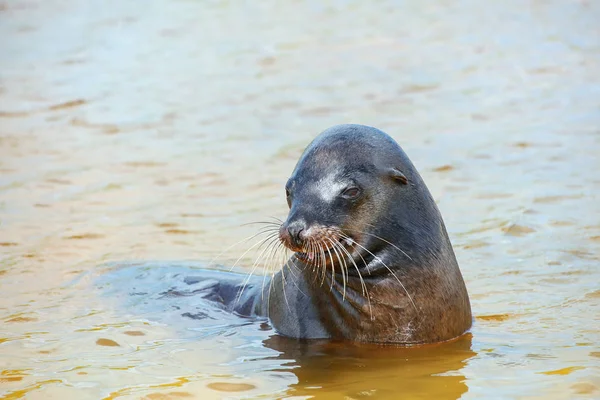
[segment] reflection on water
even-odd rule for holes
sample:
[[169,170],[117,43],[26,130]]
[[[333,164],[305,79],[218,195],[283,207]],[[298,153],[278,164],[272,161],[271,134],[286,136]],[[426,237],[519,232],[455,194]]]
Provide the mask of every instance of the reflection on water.
[[466,364],[467,360],[475,355],[471,348],[471,336],[467,335],[454,342],[418,348],[397,348],[390,346],[383,346],[334,343],[304,343],[278,336],[274,336],[264,341],[265,346],[281,352],[277,358],[286,361],[282,366],[291,367],[299,382],[291,385],[286,395],[304,398],[319,397],[359,399],[363,398],[398,399],[400,392],[403,398],[457,399],[468,390],[464,376],[459,372]]
[[[269,1],[249,3],[158,0],[141,5],[132,1],[16,0],[0,4],[0,139],[0,399],[137,399],[310,397],[393,398],[393,392],[408,398],[597,398],[600,394],[599,304],[600,258],[600,51],[600,3],[587,1],[418,2]],[[227,247],[257,232],[248,222],[286,216],[283,186],[301,151],[318,132],[343,121],[377,126],[395,137],[416,164],[442,210],[471,298],[475,320],[471,338],[417,350],[333,344],[304,345],[275,337],[267,323],[221,314],[200,318],[205,305],[199,297],[157,298],[177,280],[176,274],[213,261],[248,271],[255,260],[248,243]],[[106,266],[121,261],[156,260],[133,297],[127,285],[138,282],[124,270]]]

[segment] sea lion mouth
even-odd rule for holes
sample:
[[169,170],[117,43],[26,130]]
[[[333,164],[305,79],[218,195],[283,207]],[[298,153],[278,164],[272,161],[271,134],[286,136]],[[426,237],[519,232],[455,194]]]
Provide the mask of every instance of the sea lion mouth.
[[309,249],[303,249],[294,253],[296,257],[307,264],[316,265],[326,265],[332,262],[340,262],[350,256],[356,246],[356,242],[351,237],[344,237],[342,238],[338,238],[336,242],[329,238],[328,246],[324,246],[324,241],[320,242]]

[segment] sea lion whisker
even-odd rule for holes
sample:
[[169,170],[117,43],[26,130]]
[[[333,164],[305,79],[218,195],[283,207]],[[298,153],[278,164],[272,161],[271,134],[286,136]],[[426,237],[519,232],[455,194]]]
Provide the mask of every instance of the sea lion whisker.
[[[271,268],[273,259],[278,250],[282,245],[283,244],[279,241],[274,243],[271,251],[266,262],[264,263],[263,268],[263,278],[261,286],[261,300],[264,300],[264,288],[267,274],[270,270],[275,268]],[[274,275],[274,272],[272,272],[271,275]]]
[[289,259],[287,263],[285,260],[285,251],[284,253],[284,262],[283,266],[281,270],[282,274],[282,282],[281,280],[282,286],[282,290],[284,297],[285,302],[290,313],[292,312],[291,308],[287,299],[287,295],[286,292],[285,287],[287,284],[285,274],[285,270],[287,266],[288,270],[290,269],[289,263]]
[[[317,259],[316,258],[317,251],[317,247],[319,247],[319,251],[323,252],[320,250],[320,246],[316,240],[312,239],[309,240],[310,245],[309,250],[313,255],[313,260]],[[322,271],[322,267],[321,267],[315,263],[314,262],[312,269],[314,276],[313,281],[317,280],[318,278],[318,274],[323,272]],[[321,264],[323,263],[323,259],[320,255],[318,258]]]
[[[312,240],[311,241],[314,247],[310,250],[315,254],[317,249],[316,248],[318,244],[319,248],[319,261],[321,265],[318,266],[315,264],[317,270],[317,274],[315,274],[315,278],[318,279],[318,274],[323,274],[323,269],[327,267],[327,263],[323,257],[324,253],[320,246],[316,241]],[[321,285],[323,285],[323,280],[325,279],[325,275],[321,280]]]
[[[329,286],[329,290],[330,292],[333,291],[334,282],[335,278],[335,264],[332,260],[331,265],[331,282]],[[323,269],[326,274],[327,271],[327,265],[326,263]],[[339,261],[339,257],[336,253],[336,257],[338,257],[338,263]],[[324,259],[325,259],[324,255],[323,258]],[[329,253],[330,255],[332,254],[330,253]]]
[[[323,278],[321,280],[321,287],[323,284],[325,279],[327,268],[327,259],[326,254],[324,248],[324,243],[319,243],[320,255],[320,259],[322,266],[320,269],[322,274],[323,274]],[[333,258],[331,252],[329,252],[329,255],[332,266],[333,264]]]
[[261,227],[258,232],[258,233],[262,234],[269,233],[279,233],[279,228],[277,227]]
[[[353,239],[353,243],[362,248],[369,253],[376,259],[380,261],[384,266],[392,275],[398,282],[401,286],[402,287],[416,312],[418,313],[418,310],[410,294],[404,285],[393,271],[384,263],[382,259],[374,254],[366,248],[355,241]],[[348,237],[348,238],[352,240],[352,239]]]
[[352,262],[358,274],[362,289],[362,293],[363,297],[366,297],[369,309],[370,319],[373,320],[373,317],[371,304],[367,286],[357,265],[349,251],[341,244],[341,243],[337,242],[333,245],[339,248],[345,253]]
[[212,265],[214,261],[224,254],[226,252],[232,248],[244,242],[246,242],[262,234],[267,234],[265,233],[272,232],[270,230],[264,231],[261,229],[260,231],[249,236],[229,246],[218,254],[217,256],[213,257],[207,265]]
[[290,268],[290,273],[294,279],[297,279],[298,277],[297,273],[296,275],[296,270],[299,270],[299,268],[296,262],[293,258],[289,258],[288,262],[290,259],[291,261],[291,262],[295,268],[293,269]]
[[318,263],[314,263],[315,267],[316,268],[318,273],[322,273],[322,271],[325,266],[326,269],[326,254],[324,248],[324,246],[321,240],[315,240],[315,251],[313,256],[315,261],[318,261]]
[[307,243],[306,250],[303,254],[307,255],[312,274],[311,275],[313,278],[313,282],[316,281],[319,268],[316,262],[318,258],[316,255],[317,242],[312,239],[306,239],[305,243]]
[[[350,254],[339,241],[337,242],[332,241],[334,240],[329,239],[333,245],[334,251],[337,247],[338,248],[345,253],[353,264],[359,276],[359,277],[361,283],[363,297],[365,294],[366,287],[359,270],[358,267]],[[344,263],[346,263],[346,260],[345,262],[346,257],[344,257]],[[349,269],[348,268],[346,264],[346,269]]]
[[[344,263],[342,263],[343,257],[340,257],[338,253],[339,266],[340,266],[343,283],[343,286],[342,301],[345,301],[346,291],[347,278],[345,273],[345,270],[347,274],[347,265],[344,269]],[[333,266],[333,262],[332,265],[332,271],[334,271]],[[336,251],[335,246],[333,248],[335,252]],[[333,280],[334,276],[332,276]]]
[[344,268],[346,275],[346,280],[349,285],[349,278],[350,280],[349,271],[349,267],[347,261],[346,263],[346,258],[342,256],[344,267]]
[[[344,259],[340,254],[335,247],[335,243],[332,247],[332,249],[336,256],[338,261],[338,266],[339,264],[343,277],[343,268],[342,264],[346,262],[345,261]],[[331,290],[333,290],[333,282],[335,279],[335,265],[333,261],[331,262],[332,270],[332,275],[331,280],[332,278],[332,283],[330,289]],[[329,240],[333,243],[333,242],[330,238],[326,238]],[[345,292],[343,298],[345,299]],[[331,252],[330,250],[330,254],[331,256]]]
[[[263,240],[261,244],[258,249],[266,243],[267,245],[261,252],[254,262],[252,266],[251,270],[247,275],[243,282],[242,286],[238,292],[235,303],[236,304],[238,303],[251,277],[258,266],[260,261],[269,251],[273,252],[273,250],[278,242],[278,235],[274,234],[273,235]],[[264,275],[266,264],[263,264],[263,280],[262,289],[264,289]]]
[[318,271],[318,267],[315,262],[316,256],[315,256],[318,244],[315,240],[310,239],[308,242],[308,250],[309,260],[311,261],[310,265],[313,278],[313,282],[317,279],[316,276],[316,271]]
[[[330,288],[330,292],[332,292],[337,282],[335,279],[336,275],[335,270],[335,265],[337,265],[333,262],[331,262],[331,275]],[[342,262],[340,256],[335,252],[334,252],[339,264]]]
[[236,261],[230,269],[229,272],[233,271],[233,270],[237,265],[240,260],[251,250],[255,247],[259,245],[258,250],[263,245],[269,240],[273,238],[275,235],[273,232],[271,235],[264,239],[256,243],[247,249]]
[[[325,283],[329,277],[329,273],[327,264],[326,259],[323,263],[323,274],[322,283],[321,285],[325,284]],[[332,280],[334,278],[333,277],[335,269],[335,260],[331,262],[331,258],[330,259],[331,275]],[[333,286],[333,282],[330,282],[330,290]],[[330,253],[330,257],[334,256],[335,254]]]
[[349,285],[349,273],[347,262],[345,261],[345,257],[341,256],[342,260],[342,264],[341,266],[342,274],[342,278],[346,277],[344,284],[344,295],[346,291],[346,287],[350,286]]
[[[342,255],[341,254],[342,266],[342,276],[343,276],[345,270],[346,280],[346,282],[350,283],[349,282],[349,271],[348,264],[345,257]],[[334,245],[334,249],[335,251],[335,247]]]
[[[394,244],[387,240],[377,235],[363,231],[348,229],[345,230],[354,231],[363,234],[371,236],[381,240],[395,248],[405,255],[408,258],[412,261],[414,260],[404,251]],[[365,222],[365,225],[369,225],[375,227],[374,225],[369,224]]]
[[[325,281],[325,280],[327,273],[327,265],[325,257],[322,257],[321,262],[322,263],[321,272],[322,275],[321,282],[320,286],[322,287]],[[333,258],[331,252],[329,252],[330,262],[331,260],[331,262],[332,267],[334,263]]]
[[237,305],[250,279],[257,267],[259,262],[262,258],[266,251],[268,251],[271,246],[278,241],[278,237],[275,235],[273,235],[265,248],[261,252],[253,264],[250,272],[244,280],[241,288],[238,292],[234,305]]
[[[270,299],[273,287],[273,283],[275,275],[275,267],[271,268],[271,278],[269,282],[269,286],[267,300],[267,314],[269,314],[270,306]],[[272,254],[272,260],[275,260],[275,257],[279,249],[283,247],[284,251],[283,254],[284,260],[286,255],[285,249],[286,249],[284,245],[280,242],[275,249]],[[263,278],[263,285],[264,283],[264,279],[266,278]]]
[[[316,247],[315,241],[311,239],[308,239],[306,243],[306,248],[307,252],[303,254],[308,254],[309,256],[309,260],[314,261],[314,258],[311,259],[311,255],[312,256],[314,257],[315,245]],[[315,280],[315,272],[316,268],[315,264],[312,262],[308,265],[310,265],[310,269],[312,273],[311,275],[313,278],[313,283]]]
[[[335,263],[331,263],[331,273],[330,292],[334,291],[333,290],[334,286],[337,282],[335,279]],[[338,260],[338,263],[341,263],[341,259],[338,253],[336,253],[336,256]]]
[[[293,272],[291,268],[290,267],[290,271],[295,280],[292,280],[292,282],[296,288],[297,289],[304,295],[306,296],[306,295],[300,288],[297,284],[296,280],[298,279],[298,275],[297,275]],[[299,269],[293,258],[290,258],[287,262],[291,261],[295,268],[299,270]]]
[[309,244],[308,251],[308,257],[310,264],[312,275],[313,283],[317,278],[317,274],[319,270],[319,267],[316,262],[320,258],[317,255],[317,251],[319,246],[316,240],[309,239],[308,244]]
[[[360,252],[356,252],[357,254],[361,259],[369,275],[371,275],[370,267]],[[349,237],[347,238],[345,238],[345,240],[351,242],[349,243],[353,243],[354,240]],[[352,257],[352,256],[348,250],[344,248],[348,253],[349,257],[353,258]]]
[[[281,273],[281,289],[283,293],[283,297],[287,306],[289,312],[290,311],[291,312],[290,304],[289,304],[285,290],[286,281],[285,280],[285,267],[286,267],[290,268],[288,264],[291,260],[291,258],[289,258],[287,254],[288,248],[285,246],[283,246],[283,266],[279,272]],[[270,294],[269,292],[269,301],[270,299]],[[271,279],[272,283],[273,279]]]
[[[300,270],[297,265],[293,257],[287,257],[287,253],[288,249],[284,247],[285,251],[284,256],[284,264],[283,268],[288,267],[288,271],[291,273],[293,279],[291,281],[299,292],[306,296],[306,294],[301,290],[296,281],[297,279],[298,281],[298,276],[294,270],[289,264],[291,262],[293,265],[295,269]],[[287,303],[287,297],[285,297],[285,292],[283,293]],[[287,258],[287,262],[285,261]],[[289,308],[289,303],[288,306]]]
[[260,225],[272,226],[279,227],[280,225],[279,223],[271,221],[254,221],[248,223],[240,224],[240,226]]
[[280,225],[284,223],[284,221],[277,217],[271,216],[267,217],[270,218],[274,220],[279,224],[280,224]]

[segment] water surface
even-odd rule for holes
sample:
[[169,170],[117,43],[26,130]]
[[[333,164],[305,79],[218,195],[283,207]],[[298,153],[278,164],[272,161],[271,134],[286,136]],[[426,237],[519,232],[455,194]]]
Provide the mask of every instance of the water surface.
[[[225,2],[184,0],[124,1],[13,1],[0,2],[0,331],[0,399],[127,399],[294,398],[517,398],[600,398],[600,266],[600,4],[590,1],[395,1]],[[331,125],[347,122],[374,125],[391,134],[404,148],[419,169],[443,213],[471,298],[475,320],[471,334],[453,343],[416,349],[328,343],[303,344],[277,337],[265,323],[221,314],[200,320],[182,316],[197,300],[174,304],[157,296],[175,280],[176,272],[216,262],[249,270],[255,259],[245,243],[227,248],[257,231],[244,223],[287,215],[283,187],[301,151],[315,135]],[[126,288],[136,268],[147,268],[140,303],[116,288]]]

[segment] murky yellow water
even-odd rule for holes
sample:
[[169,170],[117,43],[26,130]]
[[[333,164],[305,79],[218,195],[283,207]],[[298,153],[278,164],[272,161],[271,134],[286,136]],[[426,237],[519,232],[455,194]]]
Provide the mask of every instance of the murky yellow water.
[[[600,397],[600,3],[592,1],[475,1],[399,2],[287,1],[245,2],[184,0],[126,1],[0,1],[0,399],[139,399],[282,398],[356,399],[555,398]],[[471,335],[453,343],[416,349],[319,343],[308,346],[277,337],[262,323],[216,320],[200,328],[174,310],[128,304],[96,282],[115,272],[108,262],[156,261],[149,283],[169,285],[169,264],[206,263],[257,229],[241,224],[287,213],[282,187],[304,146],[321,130],[343,121],[370,124],[387,131],[401,143],[420,170],[440,206],[470,292],[475,320]],[[252,266],[253,259],[240,244],[217,258],[226,265]]]

